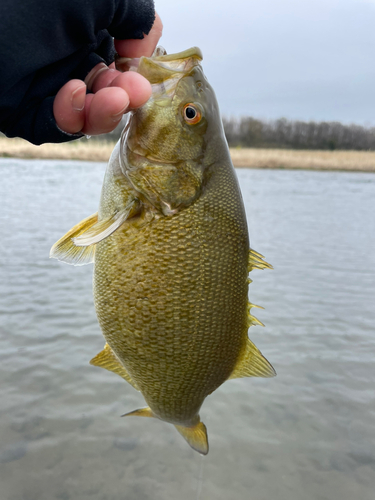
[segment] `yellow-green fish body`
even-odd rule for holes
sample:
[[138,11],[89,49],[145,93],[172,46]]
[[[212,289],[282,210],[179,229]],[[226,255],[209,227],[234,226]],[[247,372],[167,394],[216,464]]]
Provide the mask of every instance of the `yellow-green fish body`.
[[254,267],[270,267],[259,254],[250,250],[246,219],[240,191],[225,139],[215,96],[201,69],[199,49],[191,49],[180,54],[141,59],[137,69],[153,84],[153,95],[150,101],[133,115],[122,139],[114,149],[105,176],[98,215],[94,215],[76,226],[52,247],[52,256],[76,264],[95,260],[94,273],[94,297],[98,319],[107,343],[104,350],[93,359],[92,363],[118,373],[143,394],[149,407],[130,413],[141,416],[152,416],[173,424],[195,450],[205,454],[209,451],[206,430],[198,415],[204,399],[227,379],[244,376],[274,376],[274,370],[247,337],[248,326],[257,321],[249,312],[252,305],[248,303],[248,272]]

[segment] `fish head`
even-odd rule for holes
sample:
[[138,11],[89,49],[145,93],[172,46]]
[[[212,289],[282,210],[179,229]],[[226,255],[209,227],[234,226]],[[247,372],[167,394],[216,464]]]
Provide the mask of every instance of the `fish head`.
[[210,165],[214,162],[221,144],[226,144],[217,101],[213,90],[205,76],[201,65],[202,55],[200,49],[195,47],[180,53],[168,55],[160,50],[152,57],[126,61],[130,69],[135,70],[150,81],[152,88],[152,96],[143,106],[133,111],[123,134],[120,152],[122,160],[122,169],[136,190],[153,206],[165,215],[172,215],[194,202],[202,191]]

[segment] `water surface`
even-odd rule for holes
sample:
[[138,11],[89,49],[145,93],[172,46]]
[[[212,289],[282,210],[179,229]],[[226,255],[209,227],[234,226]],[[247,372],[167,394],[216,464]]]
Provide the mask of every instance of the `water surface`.
[[258,170],[237,170],[249,220],[252,247],[266,256],[276,269],[252,272],[251,301],[267,308],[256,314],[267,326],[250,328],[250,337],[275,366],[278,378],[230,380],[205,401],[201,414],[209,432],[210,452],[204,459],[190,449],[172,426],[153,419],[120,419],[119,415],[144,405],[143,397],[117,376],[87,363],[105,345],[95,317],[91,287],[92,266],[72,267],[47,258],[52,244],[78,221],[96,211],[105,165],[100,163],[1,159],[0,211],[0,470],[1,500],[184,500],[195,499],[201,485],[201,500],[268,500],[272,498],[279,500],[373,500],[375,487],[375,310],[375,174],[360,173]]

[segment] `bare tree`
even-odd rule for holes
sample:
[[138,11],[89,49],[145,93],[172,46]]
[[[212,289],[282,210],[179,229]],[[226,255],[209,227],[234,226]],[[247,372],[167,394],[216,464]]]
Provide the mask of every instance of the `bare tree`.
[[225,133],[230,146],[251,147],[307,149],[332,150],[338,149],[345,150],[375,150],[375,127],[369,128],[353,124],[347,125],[336,122],[308,122],[289,120],[284,118],[268,121],[256,119],[251,117],[229,118],[224,117],[223,121]]

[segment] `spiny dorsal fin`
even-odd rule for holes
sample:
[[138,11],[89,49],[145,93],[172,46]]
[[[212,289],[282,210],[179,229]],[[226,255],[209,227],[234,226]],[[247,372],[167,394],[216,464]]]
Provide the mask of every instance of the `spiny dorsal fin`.
[[267,268],[269,269],[273,269],[273,266],[264,260],[264,256],[252,249],[250,249],[249,254],[248,268],[248,272],[250,272],[254,269],[263,269]]
[[81,221],[80,223],[76,225],[53,245],[50,252],[50,258],[55,258],[66,263],[78,266],[88,264],[94,262],[95,250],[95,246],[83,248],[84,247],[78,247],[73,243],[72,239],[80,235],[88,230],[98,222],[98,212]]
[[198,422],[194,427],[188,427],[176,425],[175,426],[177,430],[184,438],[191,447],[198,452],[203,455],[207,455],[209,450],[206,426],[202,422]]
[[264,327],[265,325],[257,318],[253,315],[251,313],[251,309],[254,308],[265,309],[261,306],[260,306],[253,304],[250,302],[248,302],[248,324],[249,328],[251,326],[259,325]]
[[111,235],[115,231],[130,217],[134,216],[139,211],[139,200],[133,199],[128,205],[116,213],[111,217],[100,220],[87,231],[79,236],[74,238],[73,241],[74,245],[80,247],[84,247],[96,244]]
[[257,318],[253,315],[249,313],[248,315],[248,319],[249,327],[257,325],[262,326],[264,327],[265,325]]
[[146,408],[141,408],[127,413],[122,415],[122,417],[130,416],[134,416],[147,417],[156,418],[152,411],[149,407],[144,407]]
[[130,384],[137,390],[140,391],[137,385],[130,376],[127,371],[124,367],[118,360],[116,356],[109,345],[106,342],[104,349],[93,358],[90,362],[92,365],[101,367],[109,371],[116,373],[124,379]]
[[276,372],[272,366],[252,342],[248,338],[245,352],[241,359],[237,363],[229,379],[248,377],[260,377],[267,378],[276,376]]

